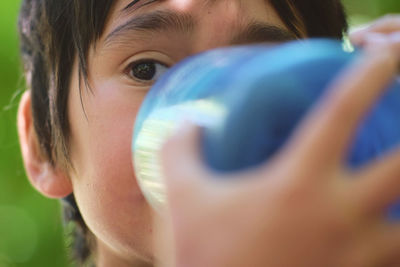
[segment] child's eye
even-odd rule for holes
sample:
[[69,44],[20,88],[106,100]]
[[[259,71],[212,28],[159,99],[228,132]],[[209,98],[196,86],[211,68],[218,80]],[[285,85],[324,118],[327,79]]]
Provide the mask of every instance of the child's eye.
[[128,70],[129,72],[129,76],[136,80],[140,82],[153,82],[155,81],[163,74],[168,70],[168,66],[162,63],[152,60],[148,59],[150,60],[142,60],[135,62],[131,63]]

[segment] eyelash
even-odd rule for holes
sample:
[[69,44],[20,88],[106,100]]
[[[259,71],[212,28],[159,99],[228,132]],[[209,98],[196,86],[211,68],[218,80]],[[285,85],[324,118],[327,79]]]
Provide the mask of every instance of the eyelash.
[[[168,65],[159,61],[152,59],[142,59],[133,62],[129,64],[126,70],[126,74],[132,79],[136,82],[143,83],[141,84],[147,85],[152,84],[165,72],[166,72],[169,67]],[[137,72],[133,73],[135,67]],[[161,72],[159,71],[163,72],[161,74],[157,72]],[[151,73],[146,73],[146,72],[150,72]],[[152,72],[155,72],[155,73],[152,74]],[[136,76],[141,76],[142,77],[138,77]],[[141,67],[142,69],[139,68]],[[150,76],[145,76],[148,75]]]

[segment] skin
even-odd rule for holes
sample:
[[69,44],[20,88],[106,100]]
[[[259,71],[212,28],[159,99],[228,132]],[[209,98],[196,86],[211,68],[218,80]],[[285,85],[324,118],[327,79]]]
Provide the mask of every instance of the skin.
[[[383,208],[400,195],[400,182],[394,179],[400,171],[400,157],[398,152],[356,174],[348,174],[339,163],[345,145],[358,119],[395,72],[400,52],[399,43],[393,37],[378,41],[365,38],[365,47],[380,46],[385,53],[370,52],[361,63],[353,68],[333,85],[332,94],[323,101],[286,148],[270,164],[252,172],[238,175],[251,179],[231,179],[223,183],[212,181],[213,175],[199,161],[197,147],[197,131],[190,127],[185,127],[167,143],[163,151],[164,165],[169,193],[169,205],[164,215],[153,214],[138,188],[132,168],[130,146],[133,123],[140,104],[152,82],[139,81],[130,75],[130,64],[138,60],[150,58],[169,66],[192,54],[217,47],[232,45],[232,37],[253,20],[267,23],[285,28],[275,12],[264,0],[220,0],[216,1],[190,0],[168,0],[153,3],[127,13],[120,12],[130,1],[116,1],[101,39],[89,51],[89,81],[92,91],[82,89],[82,104],[80,99],[78,68],[74,64],[68,105],[71,133],[69,142],[73,169],[67,172],[52,166],[41,156],[32,124],[29,90],[22,98],[18,116],[18,125],[23,158],[30,182],[43,194],[58,199],[73,192],[85,221],[97,240],[97,266],[150,266],[156,261],[164,266],[370,266],[393,261],[400,245],[400,231],[397,225],[391,227],[385,224],[380,214]],[[190,33],[173,29],[155,32],[125,33],[116,41],[110,41],[109,34],[132,18],[155,10],[168,10],[192,15],[198,24]],[[350,176],[363,176],[360,183],[351,183]],[[356,108],[353,117],[340,111]],[[153,235],[158,246],[153,248]],[[364,244],[380,244],[370,248]],[[159,227],[153,228],[153,218]],[[332,152],[327,156],[326,149]]]
[[350,39],[353,44],[358,46],[362,46],[366,44],[369,39],[375,37],[375,39],[380,39],[380,37],[384,37],[386,35],[391,35],[393,40],[394,38],[400,39],[400,15],[387,15],[370,24],[355,31],[350,34]]
[[[51,166],[40,155],[32,125],[29,92],[25,94],[22,100],[19,115],[19,125],[22,150],[28,175],[33,185],[43,194],[50,197],[59,198],[73,192],[86,223],[95,236],[98,248],[97,255],[98,266],[133,266],[150,265],[154,257],[152,246],[152,212],[139,189],[132,166],[130,146],[134,119],[142,101],[152,82],[135,80],[129,73],[129,65],[137,60],[150,58],[169,66],[190,55],[213,48],[231,45],[235,35],[240,32],[252,21],[267,23],[283,28],[283,24],[277,14],[267,2],[262,0],[208,1],[180,0],[160,1],[126,12],[121,12],[131,1],[117,1],[111,12],[103,34],[97,42],[96,47],[92,46],[88,57],[90,90],[82,89],[82,104],[79,92],[79,79],[77,63],[73,67],[68,105],[68,112],[71,133],[69,143],[73,170],[66,172]],[[111,40],[108,35],[133,17],[148,13],[155,10],[167,10],[191,15],[196,21],[196,25],[190,32],[181,32],[174,28],[157,32],[124,33]],[[248,42],[242,39],[242,43]]]
[[396,72],[400,59],[400,42],[393,36],[386,38],[383,45],[381,38],[376,40],[367,36],[367,52],[361,60],[349,68],[347,72],[337,80],[312,113],[304,121],[288,144],[271,160],[263,166],[231,177],[220,177],[205,167],[199,157],[199,131],[194,125],[185,125],[163,148],[163,165],[168,191],[168,208],[159,220],[158,228],[160,243],[161,266],[293,266],[300,267],[319,266],[356,267],[379,266],[400,266],[400,224],[388,222],[385,217],[385,209],[400,197],[400,149],[394,149],[383,158],[355,171],[348,170],[342,164],[348,143],[356,129],[357,123]]

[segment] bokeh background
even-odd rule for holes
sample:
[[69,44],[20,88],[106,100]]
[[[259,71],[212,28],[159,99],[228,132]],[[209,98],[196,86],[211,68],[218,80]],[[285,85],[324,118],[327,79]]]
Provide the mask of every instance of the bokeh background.
[[[0,148],[0,267],[18,267],[23,266],[36,267],[56,267],[71,266],[67,259],[67,243],[63,237],[63,232],[58,201],[46,199],[35,192],[26,179],[21,160],[17,138],[16,127],[16,114],[18,101],[24,86],[18,54],[18,42],[16,30],[16,23],[20,0],[8,0],[0,2]],[[357,25],[368,22],[380,16],[390,13],[400,13],[400,0],[344,0],[350,19],[351,25]]]

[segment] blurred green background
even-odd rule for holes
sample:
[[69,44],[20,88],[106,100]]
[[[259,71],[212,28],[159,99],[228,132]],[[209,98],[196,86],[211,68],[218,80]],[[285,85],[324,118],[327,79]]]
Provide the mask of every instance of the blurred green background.
[[[0,83],[1,87],[0,94],[0,267],[28,266],[33,267],[56,267],[69,266],[62,231],[58,201],[45,199],[33,190],[26,179],[21,161],[16,131],[15,120],[18,100],[24,87],[17,49],[18,45],[16,30],[16,19],[19,7],[20,0],[12,0],[10,1],[1,1],[0,6]],[[352,25],[364,23],[387,13],[400,13],[400,0],[346,0],[345,4],[350,16],[350,21]]]

